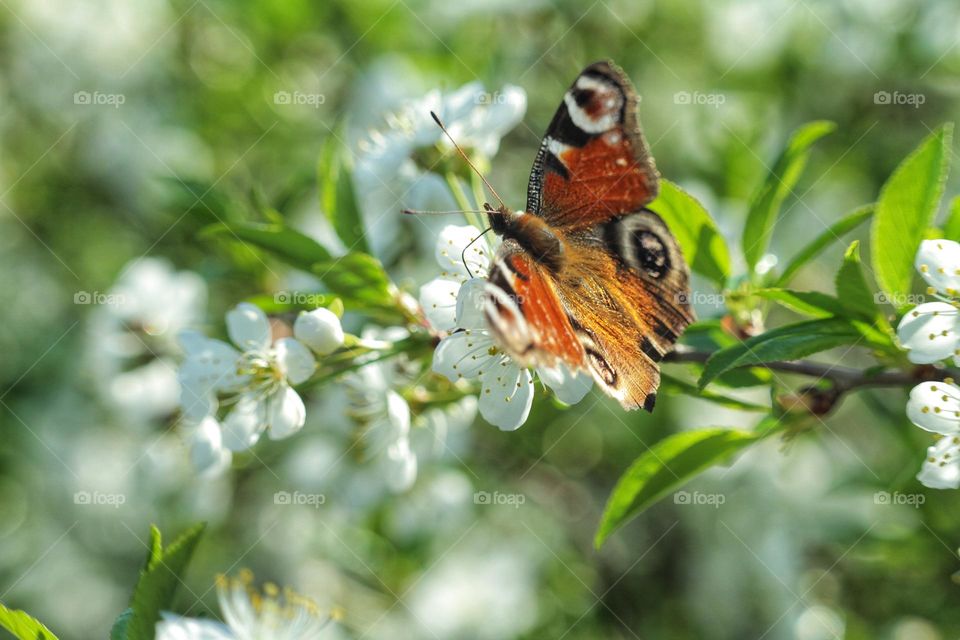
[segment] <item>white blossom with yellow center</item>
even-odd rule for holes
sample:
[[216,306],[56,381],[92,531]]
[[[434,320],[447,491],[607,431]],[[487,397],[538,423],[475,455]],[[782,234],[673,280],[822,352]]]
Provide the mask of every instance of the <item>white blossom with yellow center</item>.
[[897,331],[902,346],[908,350],[908,359],[915,364],[929,364],[952,358],[954,363],[960,367],[960,286],[960,243],[939,239],[923,241],[915,259],[915,266],[928,285],[927,294],[937,300],[918,305],[906,313],[899,324]]

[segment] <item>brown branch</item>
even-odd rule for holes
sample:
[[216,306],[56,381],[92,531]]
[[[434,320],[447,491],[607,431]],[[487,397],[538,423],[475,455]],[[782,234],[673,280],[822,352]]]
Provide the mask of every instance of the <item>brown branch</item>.
[[[862,387],[881,387],[910,386],[924,381],[941,380],[954,376],[960,378],[959,373],[931,365],[919,365],[908,371],[884,371],[872,374],[859,369],[826,363],[798,360],[800,361],[778,361],[759,364],[745,364],[744,367],[757,367],[771,370],[829,380],[837,391],[843,392]],[[665,358],[665,362],[682,363],[705,363],[713,353],[708,351],[684,350],[670,352]]]

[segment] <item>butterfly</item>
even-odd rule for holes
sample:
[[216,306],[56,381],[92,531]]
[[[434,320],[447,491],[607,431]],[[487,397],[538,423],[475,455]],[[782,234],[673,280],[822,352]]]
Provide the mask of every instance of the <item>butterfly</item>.
[[496,343],[521,366],[567,366],[570,370],[589,372],[601,388],[625,408],[653,410],[660,379],[659,364],[694,317],[689,304],[689,271],[677,242],[659,215],[645,207],[657,197],[659,176],[640,129],[637,113],[639,96],[622,69],[605,60],[586,67],[569,87],[543,138],[530,175],[525,212],[485,205],[491,228],[504,239],[489,271],[483,304],[485,318]]

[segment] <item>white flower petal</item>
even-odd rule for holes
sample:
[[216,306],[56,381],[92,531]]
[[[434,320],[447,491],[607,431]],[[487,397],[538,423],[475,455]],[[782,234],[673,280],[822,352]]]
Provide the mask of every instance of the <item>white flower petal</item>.
[[408,439],[404,437],[387,447],[382,458],[382,464],[387,484],[391,490],[397,493],[405,492],[411,488],[416,480],[418,465],[417,457],[410,448]]
[[568,405],[576,404],[584,398],[593,386],[593,377],[581,371],[572,373],[568,367],[562,364],[554,367],[543,367],[537,369],[538,376],[546,385],[552,389],[558,400]]
[[927,283],[939,292],[953,295],[960,292],[960,243],[943,239],[927,240],[922,242],[915,259],[915,266]]
[[480,230],[471,225],[448,225],[441,230],[436,247],[436,259],[444,274],[450,276],[472,277],[486,277],[490,260],[486,252],[486,245],[482,239]]
[[434,353],[432,367],[433,371],[447,377],[451,382],[455,382],[462,378],[472,378],[478,375],[491,359],[491,351],[494,347],[493,342],[485,333],[468,330],[462,330],[445,337],[439,343]]
[[924,382],[914,387],[910,393],[906,411],[908,418],[917,426],[928,431],[944,435],[952,435],[960,432],[960,389],[953,385],[942,382]]
[[294,336],[319,355],[328,355],[343,345],[345,336],[339,318],[331,310],[321,307],[308,312],[301,313],[297,318],[294,325]]
[[461,282],[440,276],[423,285],[420,289],[419,302],[431,326],[436,329],[448,330],[456,326],[456,319],[457,295],[461,286]]
[[233,343],[245,351],[252,350],[262,350],[268,348],[271,342],[271,330],[269,321],[265,313],[258,306],[243,301],[227,313],[226,318],[228,333]]
[[316,360],[308,348],[302,343],[296,339],[287,337],[277,341],[274,346],[276,360],[287,379],[294,385],[307,381],[316,369]]
[[392,390],[387,392],[386,401],[387,416],[394,433],[394,438],[399,439],[406,438],[410,432],[411,418],[410,411],[408,403],[396,392]]
[[499,362],[494,362],[481,373],[481,388],[479,400],[479,410],[484,419],[502,430],[509,431],[517,429],[526,421],[532,405],[533,395],[532,377],[529,369],[521,369],[508,358],[502,357]]
[[210,477],[219,475],[229,467],[232,457],[230,450],[224,448],[221,426],[215,418],[208,416],[192,429],[189,439],[191,461],[194,467],[201,476]]
[[484,303],[488,294],[488,284],[486,278],[472,278],[463,283],[458,293],[456,311],[456,327],[461,329],[476,330],[487,330],[487,324],[483,309]]
[[958,309],[945,302],[930,302],[918,306],[904,315],[897,329],[898,336],[904,348],[908,349],[908,359],[915,364],[927,364],[936,362],[955,355],[960,337],[957,331],[958,317]]
[[237,374],[237,364],[241,354],[230,345],[219,340],[208,338],[195,332],[188,331],[180,334],[179,340],[186,356],[180,370],[181,381],[185,376],[191,383],[203,385],[210,391],[230,391],[240,388],[247,382],[247,378]]
[[276,440],[283,439],[299,431],[305,423],[305,406],[299,394],[289,386],[284,386],[271,396],[268,403],[269,438]]
[[916,478],[925,486],[937,489],[955,489],[960,488],[960,438],[954,436],[941,438],[935,445],[928,448],[927,456]]
[[246,395],[239,398],[235,406],[231,409],[223,423],[223,441],[225,446],[235,452],[247,450],[257,442],[262,432],[266,427],[266,406],[252,395]]
[[227,625],[210,620],[183,617],[167,612],[161,612],[162,618],[156,625],[156,640],[236,640],[236,637]]

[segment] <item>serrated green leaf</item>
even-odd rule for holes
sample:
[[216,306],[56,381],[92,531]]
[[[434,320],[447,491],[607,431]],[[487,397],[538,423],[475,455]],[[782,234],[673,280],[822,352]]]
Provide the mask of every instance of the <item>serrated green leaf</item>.
[[320,201],[321,209],[348,251],[356,251],[369,253],[362,216],[356,200],[349,154],[344,149],[337,136],[331,135],[321,154],[318,164],[318,182],[320,186]]
[[835,241],[864,222],[872,216],[874,211],[874,205],[870,204],[859,208],[846,215],[832,225],[796,254],[785,268],[775,283],[777,287],[784,287],[800,269],[820,254]]
[[44,625],[24,611],[10,609],[0,603],[0,627],[8,631],[19,640],[57,640],[56,636]]
[[796,312],[816,318],[825,318],[833,316],[842,316],[847,315],[847,310],[838,298],[821,292],[774,288],[753,290],[754,295],[777,303]]
[[955,196],[951,201],[947,218],[943,231],[943,238],[955,241],[960,241],[960,196]]
[[376,258],[364,253],[354,252],[313,265],[313,271],[333,293],[341,297],[348,306],[358,306],[362,308],[391,309],[396,306],[396,289],[380,262]]
[[783,360],[793,360],[845,344],[855,344],[862,340],[861,333],[847,321],[833,318],[806,321],[780,327],[750,338],[742,343],[728,347],[714,353],[707,362],[698,384],[701,389],[718,376],[737,367],[760,364]]
[[835,279],[835,285],[837,296],[844,306],[852,313],[867,319],[871,319],[877,316],[876,302],[873,292],[867,283],[861,265],[859,249],[859,241],[853,241],[844,254],[844,259]]
[[145,560],[144,570],[151,570],[161,560],[163,551],[162,546],[162,535],[159,529],[156,525],[151,525],[150,530],[150,537],[148,554]]
[[745,225],[742,242],[743,250],[750,272],[766,251],[769,244],[770,237],[783,201],[796,185],[808,159],[812,144],[835,129],[836,124],[826,121],[814,121],[801,126],[792,135],[789,141],[761,186],[751,199]]
[[308,236],[282,224],[272,223],[237,223],[233,224],[219,223],[207,227],[203,233],[207,235],[219,235],[266,250],[291,265],[303,270],[310,271],[314,264],[330,259],[330,254],[323,246]]
[[744,401],[705,389],[701,391],[696,385],[665,373],[661,371],[661,383],[660,390],[665,393],[673,395],[688,395],[715,403],[729,408],[747,411],[759,411],[768,412],[770,407]]
[[926,137],[916,149],[902,161],[881,189],[871,230],[871,255],[874,275],[881,289],[891,301],[905,300],[910,291],[914,272],[913,261],[926,230],[933,222],[943,191],[949,165],[950,144],[953,130],[952,124],[945,124]]
[[[181,535],[170,545],[163,550],[160,557],[155,559],[141,574],[133,594],[131,605],[132,613],[126,620],[127,639],[132,640],[153,640],[155,636],[155,629],[161,610],[170,608],[176,588],[182,581],[182,576],[197,544],[205,528],[205,524],[198,524]],[[152,531],[150,557],[154,557],[153,541],[159,542],[159,531],[154,539]]]
[[762,438],[762,434],[747,431],[718,428],[712,428],[674,434],[660,441],[639,457],[621,477],[608,500],[594,540],[595,547],[599,548],[614,531],[674,489],[681,485],[706,468],[730,456]]
[[691,269],[723,287],[730,274],[730,259],[726,243],[710,215],[698,201],[675,184],[666,180],[661,180],[659,197],[648,206],[662,218],[676,238]]

